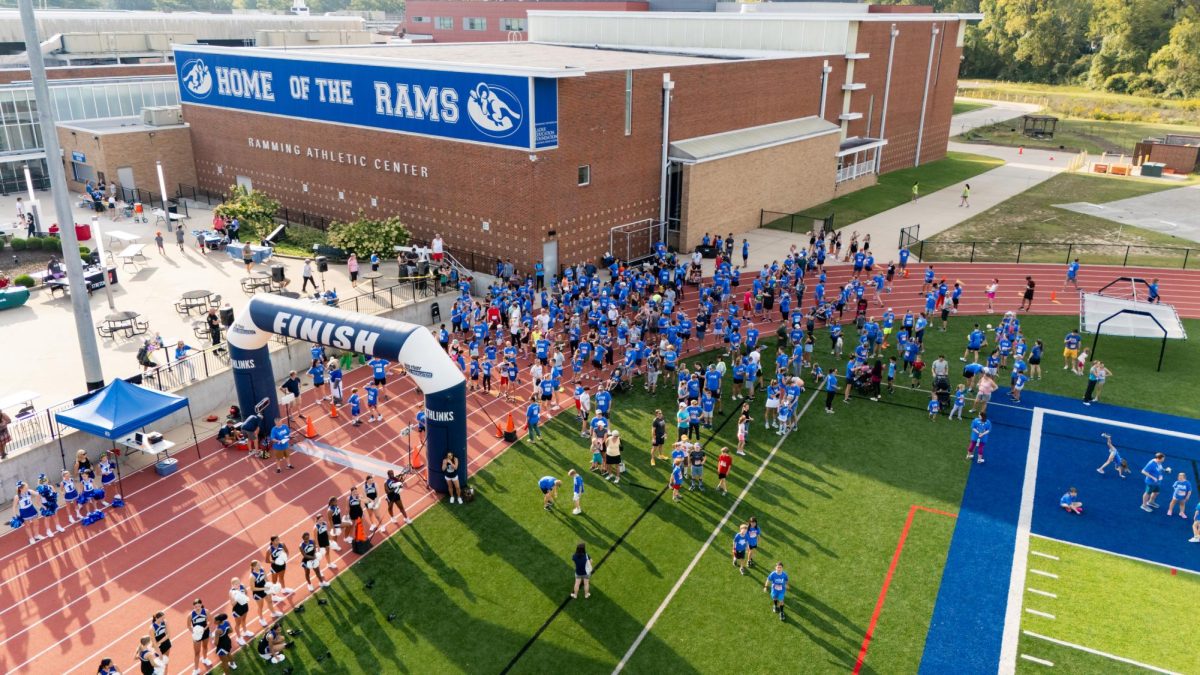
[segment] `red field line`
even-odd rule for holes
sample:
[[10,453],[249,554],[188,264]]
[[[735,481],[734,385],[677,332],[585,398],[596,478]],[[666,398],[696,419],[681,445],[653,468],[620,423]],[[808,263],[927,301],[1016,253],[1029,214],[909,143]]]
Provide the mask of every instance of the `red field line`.
[[858,675],[862,670],[870,643],[880,616],[896,569],[898,564],[915,516],[918,511],[924,511],[952,518],[957,518],[957,514],[913,504],[910,508],[898,542],[892,558],[860,649],[853,671],[854,675]]

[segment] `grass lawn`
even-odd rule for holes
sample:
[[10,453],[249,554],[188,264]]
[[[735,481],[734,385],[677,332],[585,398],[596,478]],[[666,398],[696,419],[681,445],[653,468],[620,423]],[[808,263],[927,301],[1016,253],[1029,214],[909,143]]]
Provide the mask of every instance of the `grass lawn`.
[[[755,420],[745,456],[735,459],[728,496],[716,494],[711,464],[706,470],[707,492],[686,492],[680,504],[664,493],[666,465],[649,466],[645,442],[653,408],[675,409],[669,387],[653,397],[638,389],[615,400],[613,422],[625,438],[628,471],[616,486],[586,471],[590,455],[570,414],[548,423],[541,442],[520,441],[472,479],[478,496],[469,506],[436,506],[341,575],[325,593],[328,604],[305,603],[306,612],[285,618],[286,627],[302,629],[286,663],[296,673],[546,673],[610,673],[700,550],[704,554],[627,665],[628,672],[717,673],[847,672],[852,669],[909,508],[915,504],[956,513],[969,469],[960,456],[967,424],[925,418],[923,393],[902,388],[879,404],[858,397],[828,416],[815,401],[710,546],[704,543],[780,438],[761,426],[762,396],[751,405]],[[923,512],[916,516],[867,657],[864,673],[916,672],[954,524],[952,518]],[[1183,390],[1170,397],[1155,396],[1156,342],[1107,337],[1100,352],[1116,374],[1104,393],[1115,404],[1155,403],[1168,412],[1193,413],[1200,405],[1200,391]],[[1031,387],[1078,396],[1083,383],[1053,366],[1055,349],[1076,318],[1030,317],[1026,333],[1047,342],[1046,379]],[[536,479],[547,474],[565,479],[568,468],[582,469],[586,483],[583,516],[572,516],[566,489],[553,513],[543,512]],[[730,568],[729,547],[735,525],[756,514],[764,533],[755,568],[743,578]],[[777,621],[761,588],[768,565],[782,559],[791,575],[787,623]],[[569,557],[578,541],[585,541],[596,568],[591,599],[568,600],[572,578]],[[946,353],[955,364],[972,318],[955,317],[948,333],[931,332],[926,351]],[[719,446],[736,444],[729,400],[714,429],[703,436],[712,462]],[[1165,367],[1183,373],[1200,365],[1200,347],[1191,342],[1169,346]],[[239,653],[240,673],[279,673],[252,653]],[[1126,613],[1144,611],[1141,603],[1127,603]],[[833,358],[819,351],[827,367]]]
[[[1054,615],[1055,620],[1023,613],[1021,628],[1034,633],[1180,673],[1200,673],[1200,651],[1183,646],[1200,641],[1200,630],[1191,621],[1172,622],[1169,642],[1149,641],[1144,637],[1160,632],[1163,617],[1154,612],[1130,611],[1127,603],[1130,597],[1160,598],[1175,606],[1194,606],[1200,599],[1200,578],[1192,574],[1172,575],[1164,568],[1058,542],[1035,538],[1031,539],[1031,549],[1059,557],[1057,561],[1031,557],[1030,566],[1060,575],[1057,580],[1029,573],[1026,586],[1057,594],[1054,599],[1027,593],[1023,605]],[[1083,673],[1108,672],[1133,672],[1133,666],[1022,634],[1018,652],[1054,662],[1054,672]],[[1045,670],[1044,666],[1025,661],[1021,669],[1026,672]]]
[[[880,176],[876,185],[859,190],[806,210],[806,213],[821,215],[834,214],[834,226],[839,229],[907,202],[911,199],[911,189],[913,182],[919,181],[921,194],[929,194],[1002,165],[1003,161],[995,158],[967,153],[949,152],[945,158],[919,166],[893,171]],[[774,221],[765,223],[765,227],[787,230],[792,227],[791,218],[785,216]],[[812,225],[807,221],[803,221],[805,226]]]
[[1178,124],[1196,124],[1197,114],[1200,110],[1200,99],[1166,99],[1098,91],[1079,86],[1005,82],[982,80],[959,80],[959,93],[966,97],[1038,104],[1051,113],[1082,119],[1139,121],[1153,123]]
[[1200,126],[1158,123],[1114,121],[1068,118],[1060,119],[1053,138],[1043,139],[1032,138],[1022,134],[1020,117],[975,129],[954,138],[955,141],[1035,148],[1061,149],[1065,152],[1086,151],[1091,154],[1112,153],[1132,154],[1136,143],[1148,137],[1161,137],[1170,133],[1200,135]]
[[[1100,204],[1174,188],[1179,185],[1134,178],[1120,178],[1075,174],[1060,174],[926,240],[918,253],[923,259],[949,261],[972,260],[1016,262],[1019,254],[1021,262],[1067,263],[1068,257],[1079,257],[1083,264],[1121,264],[1126,261],[1126,247],[1133,246],[1127,260],[1129,264],[1182,268],[1187,248],[1193,249],[1187,257],[1188,268],[1200,268],[1200,251],[1194,242],[1169,235],[1055,207],[1063,202],[1088,202]],[[1016,242],[1038,242],[1020,246]]]
[[985,108],[990,107],[988,104],[979,103],[959,100],[956,99],[953,104],[953,109],[952,114],[955,115]]

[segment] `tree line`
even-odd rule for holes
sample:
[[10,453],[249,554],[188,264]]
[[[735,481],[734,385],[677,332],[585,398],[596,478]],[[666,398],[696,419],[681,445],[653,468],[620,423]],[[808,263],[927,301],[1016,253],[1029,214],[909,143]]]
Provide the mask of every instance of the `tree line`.
[[[933,0],[934,10],[949,12],[981,12],[985,19],[969,28],[964,38],[963,77],[970,77],[1053,84],[1079,84],[1097,90],[1155,96],[1190,98],[1200,96],[1200,0]],[[878,0],[888,4],[928,4],[928,0]]]

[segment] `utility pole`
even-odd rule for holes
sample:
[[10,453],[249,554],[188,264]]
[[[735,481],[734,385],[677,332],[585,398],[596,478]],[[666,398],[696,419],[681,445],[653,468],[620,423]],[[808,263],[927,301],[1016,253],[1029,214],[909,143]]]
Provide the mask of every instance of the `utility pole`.
[[[18,0],[32,82],[37,106],[38,120],[43,137],[49,181],[60,231],[63,261],[66,267],[73,311],[86,385],[89,391],[101,388],[104,384],[96,334],[94,330],[90,305],[74,225],[74,219],[53,114],[53,110],[32,0]],[[101,259],[103,279],[107,286],[109,280],[107,267]],[[38,213],[39,217],[45,218],[45,213]]]

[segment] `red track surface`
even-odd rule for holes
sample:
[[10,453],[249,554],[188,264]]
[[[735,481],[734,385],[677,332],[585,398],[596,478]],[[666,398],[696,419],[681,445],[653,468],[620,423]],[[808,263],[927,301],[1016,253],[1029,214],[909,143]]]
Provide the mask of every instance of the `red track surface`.
[[[127,507],[108,510],[108,518],[88,528],[73,526],[51,539],[28,547],[23,531],[0,537],[0,673],[92,673],[100,657],[112,657],[124,672],[134,670],[132,653],[139,637],[147,634],[152,613],[165,610],[175,646],[169,670],[173,673],[191,672],[191,652],[185,622],[192,598],[203,598],[211,615],[228,609],[228,580],[235,575],[248,584],[250,559],[262,559],[269,536],[278,534],[292,551],[330,497],[344,498],[350,486],[361,483],[362,474],[300,454],[293,454],[295,469],[278,476],[270,465],[219,449],[214,440],[204,440],[199,460],[190,448],[179,452],[180,471],[163,479],[146,469],[124,477]],[[987,305],[982,290],[994,278],[1001,280],[996,310],[1016,309],[1027,273],[1039,282],[1034,314],[1078,314],[1078,298],[1062,291],[1062,265],[935,264],[937,276],[964,282],[962,314],[982,313]],[[335,420],[317,408],[311,390],[301,398],[305,413],[314,416],[320,441],[400,465],[406,464],[407,444],[400,440],[399,431],[413,420],[422,400],[411,383],[404,381],[388,386],[393,398],[381,404],[388,420],[353,428],[345,414]],[[1093,291],[1118,276],[1159,277],[1164,301],[1175,305],[1182,317],[1200,318],[1200,271],[1089,267],[1080,271],[1080,286]],[[507,446],[495,438],[491,418],[499,419],[517,407],[490,397],[471,395],[468,421],[470,473],[480,470]],[[898,279],[886,302],[897,311],[924,306],[919,291],[922,265],[912,265],[909,279]],[[411,483],[404,501],[414,517],[437,502],[436,495]],[[297,590],[285,609],[307,597],[298,564],[288,570],[288,584]],[[370,370],[362,367],[346,375],[345,389],[365,383]],[[830,267],[829,288],[845,281],[851,271],[845,266]],[[686,307],[694,309],[695,289],[688,289]],[[247,625],[256,630],[258,617],[253,607]],[[342,562],[339,572],[356,557],[344,551]],[[1059,291],[1059,303],[1049,302],[1050,291]],[[568,395],[562,394],[564,409],[572,408]]]

